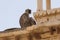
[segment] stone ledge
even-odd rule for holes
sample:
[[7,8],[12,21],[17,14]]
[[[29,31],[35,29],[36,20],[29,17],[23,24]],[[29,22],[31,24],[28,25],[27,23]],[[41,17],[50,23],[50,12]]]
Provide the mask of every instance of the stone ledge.
[[34,12],[34,16],[36,18],[34,19],[39,18],[47,16],[52,15],[60,14],[60,8],[56,8],[56,9],[49,10],[45,10]]

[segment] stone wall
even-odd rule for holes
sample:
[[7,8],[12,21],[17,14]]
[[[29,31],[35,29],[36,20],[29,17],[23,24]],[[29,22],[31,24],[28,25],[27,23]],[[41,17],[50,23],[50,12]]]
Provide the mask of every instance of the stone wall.
[[[57,40],[58,39],[59,40],[60,38],[60,30],[58,34],[57,26],[58,27],[60,27],[60,25],[51,26],[47,27],[49,26],[38,26],[37,28],[37,25],[33,25],[32,27],[29,27],[24,30],[20,30],[11,32],[12,31],[8,32],[4,32],[0,33],[0,40],[25,40],[23,39],[28,40],[49,40],[47,39],[52,40]],[[50,33],[52,32],[48,29],[51,27],[57,27],[55,29],[57,30],[53,31],[53,34]]]
[[34,16],[36,20],[37,24],[26,28],[27,29],[21,30],[16,30],[12,31],[14,30],[10,31],[6,31],[0,32],[0,40],[59,40],[60,38],[60,9],[51,9],[53,10],[41,11],[35,13],[37,14],[34,14]]

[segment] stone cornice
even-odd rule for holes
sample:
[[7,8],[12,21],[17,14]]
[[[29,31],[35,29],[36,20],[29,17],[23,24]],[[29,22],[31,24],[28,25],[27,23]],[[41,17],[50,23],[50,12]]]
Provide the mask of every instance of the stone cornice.
[[35,19],[40,18],[47,16],[55,15],[60,14],[60,8],[55,8],[57,9],[47,10],[46,10],[34,12],[34,15]]

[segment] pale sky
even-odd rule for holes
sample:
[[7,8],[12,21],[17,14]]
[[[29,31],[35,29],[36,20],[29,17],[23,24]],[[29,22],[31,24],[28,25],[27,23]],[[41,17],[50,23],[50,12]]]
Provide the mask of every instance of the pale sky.
[[[20,16],[24,13],[24,10],[28,8],[32,10],[32,14],[34,12],[36,12],[37,6],[36,7],[37,3],[37,0],[0,0],[0,31],[2,31],[8,28],[17,28],[15,27],[20,28],[19,24],[19,20]],[[59,8],[60,6],[60,0],[51,0],[51,7],[54,8]],[[43,6],[44,10],[46,9],[45,4],[46,6],[45,2],[46,4],[45,0],[43,0],[43,4],[44,8]]]

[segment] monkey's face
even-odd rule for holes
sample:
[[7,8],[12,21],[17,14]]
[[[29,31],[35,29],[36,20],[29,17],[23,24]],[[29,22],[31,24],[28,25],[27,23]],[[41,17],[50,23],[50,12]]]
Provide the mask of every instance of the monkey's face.
[[31,14],[31,10],[29,10],[28,13]]
[[31,10],[30,9],[26,9],[25,11],[26,13],[31,14]]

